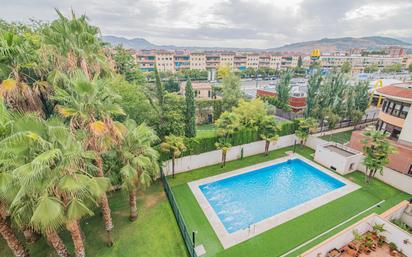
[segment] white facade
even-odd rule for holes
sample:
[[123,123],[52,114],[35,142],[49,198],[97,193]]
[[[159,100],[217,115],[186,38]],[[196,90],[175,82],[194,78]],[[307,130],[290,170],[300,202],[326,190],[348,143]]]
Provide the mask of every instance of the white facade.
[[359,165],[363,159],[363,156],[361,152],[351,149],[340,144],[328,142],[326,143],[317,145],[314,160],[319,163],[337,172],[342,175],[344,175],[357,170]]
[[206,70],[206,55],[203,53],[192,53],[190,56],[190,69],[199,70]]

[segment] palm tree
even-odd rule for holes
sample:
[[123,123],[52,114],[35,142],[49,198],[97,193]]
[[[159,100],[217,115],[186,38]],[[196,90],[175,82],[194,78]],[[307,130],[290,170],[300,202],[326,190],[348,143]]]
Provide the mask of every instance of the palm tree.
[[[65,89],[60,88],[56,88],[56,94],[53,98],[58,102],[57,109],[58,113],[64,118],[68,119],[72,131],[81,130],[86,132],[85,149],[94,151],[96,154],[95,161],[97,168],[97,177],[104,177],[102,154],[120,142],[123,136],[122,134],[123,126],[119,123],[113,121],[112,117],[116,115],[125,115],[122,109],[115,101],[119,97],[110,90],[106,80],[95,78],[91,80],[81,71],[77,71],[69,78]],[[107,240],[109,246],[113,245],[112,234],[113,225],[110,208],[107,196],[104,192],[101,198],[102,213],[108,238]]]
[[215,145],[217,149],[222,151],[222,160],[221,165],[222,169],[224,167],[226,163],[226,159],[227,153],[231,147],[232,145],[224,140],[218,141],[220,142],[215,143]]
[[265,155],[267,156],[269,152],[269,147],[271,142],[276,142],[279,138],[278,132],[279,130],[275,118],[272,116],[266,115],[263,119],[260,124],[260,132],[261,130],[260,136],[264,141],[265,139]]
[[[90,165],[90,161],[95,156],[93,152],[84,151],[81,142],[75,139],[63,123],[55,119],[51,119],[46,122],[30,117],[25,121],[31,121],[33,126],[24,126],[23,134],[18,137],[12,135],[1,142],[12,152],[26,148],[23,154],[29,153],[30,160],[13,170],[13,174],[18,178],[20,187],[10,208],[16,223],[24,222],[30,216],[29,223],[37,230],[43,232],[60,256],[68,256],[68,252],[57,233],[60,228],[65,226],[70,233],[75,247],[76,257],[85,257],[85,250],[82,235],[79,224],[80,219],[85,216],[94,214],[87,205],[88,202],[96,202],[110,186],[109,179],[94,177],[86,170]],[[18,155],[18,159],[28,159],[26,156]]]
[[28,41],[22,36],[10,31],[11,32],[5,32],[0,34],[0,69],[1,73],[8,74],[8,79],[5,79],[0,85],[0,94],[4,99],[5,103],[16,110],[24,112],[34,112],[40,114],[42,113],[42,103],[39,96],[39,91],[35,90],[29,85],[27,79],[30,77],[22,71],[25,69],[32,69],[37,65],[35,64],[36,56],[34,49]]
[[94,75],[104,72],[110,73],[114,68],[110,66],[108,61],[103,52],[103,44],[99,37],[99,29],[89,24],[85,15],[77,17],[73,11],[70,18],[66,18],[60,11],[56,10],[59,18],[51,23],[49,27],[46,27],[43,31],[43,39],[45,56],[48,60],[52,59],[52,66],[59,72],[67,72],[71,73],[76,71],[76,69],[81,68],[85,75],[90,78]]
[[182,152],[186,151],[186,147],[184,143],[183,137],[181,137],[173,135],[165,136],[165,140],[160,146],[161,151],[167,153],[171,154],[172,160],[172,178],[174,178],[175,170],[175,159],[180,156]]
[[380,131],[373,129],[368,129],[363,134],[366,138],[362,141],[364,154],[366,155],[363,161],[366,168],[365,175],[365,181],[369,184],[371,180],[376,174],[379,171],[382,176],[385,165],[389,163],[389,155],[395,152],[395,148],[391,144],[388,139],[388,134],[384,131]]
[[0,233],[12,252],[14,256],[19,257],[27,257],[30,255],[29,254],[24,247],[20,242],[14,233],[6,219],[2,217],[1,219],[0,217]]
[[299,126],[297,130],[295,132],[296,137],[300,140],[300,144],[303,145],[305,144],[308,138],[310,133],[312,133],[316,132],[318,124],[316,119],[309,117],[311,118],[301,119],[299,121]]
[[125,122],[127,131],[119,151],[122,161],[124,165],[120,171],[123,181],[123,186],[129,193],[130,214],[129,217],[130,221],[135,221],[137,217],[136,195],[139,185],[145,186],[149,186],[152,181],[158,174],[160,169],[158,164],[159,154],[151,145],[159,140],[154,130],[144,124],[137,126],[134,120],[128,120]]

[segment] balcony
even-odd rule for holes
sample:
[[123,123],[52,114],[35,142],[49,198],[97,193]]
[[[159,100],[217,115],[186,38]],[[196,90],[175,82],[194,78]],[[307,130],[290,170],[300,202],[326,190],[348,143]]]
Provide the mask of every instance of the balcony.
[[403,127],[405,120],[401,118],[394,116],[393,116],[389,114],[384,112],[380,112],[378,116],[378,118],[386,123],[390,124],[397,127],[403,128]]

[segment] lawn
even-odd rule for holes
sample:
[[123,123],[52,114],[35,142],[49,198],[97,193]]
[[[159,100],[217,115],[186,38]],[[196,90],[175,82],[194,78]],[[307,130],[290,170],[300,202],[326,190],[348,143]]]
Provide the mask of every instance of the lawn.
[[350,141],[351,137],[353,131],[351,129],[350,131],[346,131],[333,134],[329,135],[326,135],[319,138],[329,141],[336,142],[342,144],[344,144]]
[[214,124],[203,124],[205,125],[200,125],[196,127],[196,138],[207,138],[216,136],[216,128]]
[[[175,179],[169,179],[174,193],[189,230],[197,230],[197,244],[203,244],[207,252],[206,256],[226,257],[245,256],[252,257],[279,256],[357,214],[382,200],[386,200],[383,204],[364,214],[312,243],[289,255],[296,256],[341,230],[373,212],[380,213],[388,209],[403,200],[411,196],[402,192],[375,179],[370,185],[365,185],[363,181],[363,174],[359,172],[350,173],[346,178],[361,185],[360,189],[272,229],[249,240],[224,250],[188,186],[187,182],[233,170],[284,156],[285,152],[293,148],[289,147],[271,152],[269,156],[258,155],[227,163],[226,167],[222,168],[218,165],[211,166],[195,170],[190,172],[177,175]],[[313,160],[311,149],[298,147],[297,152],[309,159]]]
[[[82,222],[82,229],[86,237],[86,252],[87,256],[111,257],[134,257],[138,256],[151,257],[184,257],[188,256],[186,249],[172,211],[164,193],[161,183],[157,182],[144,193],[139,192],[138,203],[139,216],[138,220],[132,223],[128,219],[129,208],[127,195],[123,192],[114,192],[110,197],[110,202],[112,211],[114,226],[114,235],[115,244],[111,249],[104,244],[105,232],[100,214],[91,217]],[[42,238],[40,241],[29,247],[32,257],[46,257],[57,256]],[[0,238],[0,256],[5,257],[11,257],[12,255],[1,236]],[[63,232],[62,237],[71,251],[74,250],[68,234]]]

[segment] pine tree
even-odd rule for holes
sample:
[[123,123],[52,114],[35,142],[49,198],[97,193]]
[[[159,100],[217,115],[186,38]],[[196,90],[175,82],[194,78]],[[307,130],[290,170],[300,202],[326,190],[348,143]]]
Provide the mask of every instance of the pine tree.
[[186,84],[185,91],[186,108],[185,117],[185,135],[188,137],[195,137],[196,135],[195,120],[195,104],[194,93],[191,81],[189,79]]

